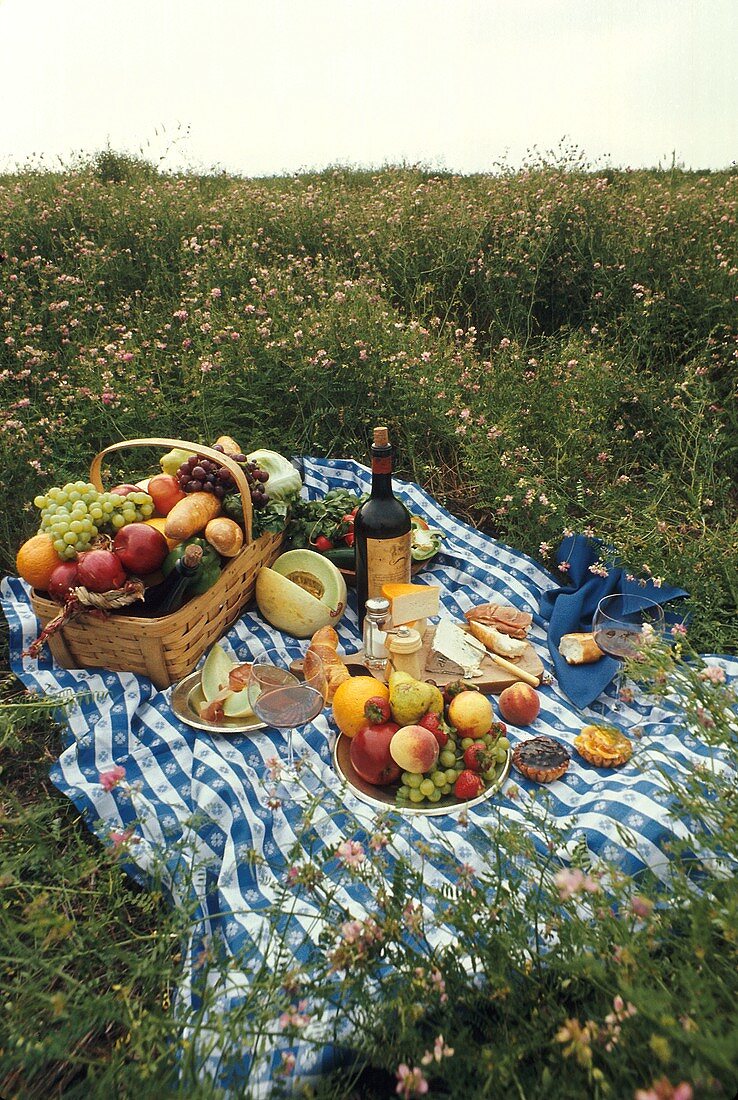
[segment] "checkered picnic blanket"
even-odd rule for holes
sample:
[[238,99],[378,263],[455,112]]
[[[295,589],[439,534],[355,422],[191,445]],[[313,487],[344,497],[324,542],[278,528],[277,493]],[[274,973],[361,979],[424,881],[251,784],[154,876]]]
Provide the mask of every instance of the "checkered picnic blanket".
[[[128,846],[124,866],[139,883],[162,882],[173,904],[194,904],[195,910],[176,1007],[184,1010],[198,1004],[203,944],[218,942],[220,953],[238,960],[225,983],[214,974],[210,1012],[228,1014],[238,1004],[253,974],[271,963],[276,942],[303,965],[315,949],[323,926],[308,901],[285,919],[276,941],[268,915],[298,850],[311,853],[372,831],[376,813],[345,790],[333,770],[331,752],[334,734],[326,712],[295,735],[295,750],[306,757],[305,788],[320,796],[321,812],[306,832],[301,818],[306,792],[270,806],[273,790],[267,761],[284,751],[278,732],[266,729],[250,735],[222,736],[196,730],[176,719],[169,705],[171,690],[157,691],[147,678],[101,670],[63,670],[45,652],[36,659],[20,656],[38,631],[25,583],[13,577],[2,581],[2,603],[10,628],[12,669],[28,688],[47,695],[74,694],[77,700],[63,713],[64,748],[51,773],[55,785],[77,806],[91,830],[107,845],[129,828],[136,842]],[[549,787],[548,812],[567,827],[571,845],[585,843],[594,862],[605,858],[632,875],[647,867],[663,878],[668,859],[663,846],[681,829],[670,817],[662,783],[637,767],[638,750],[630,764],[611,772],[589,766],[575,752],[565,777]],[[549,670],[544,621],[537,615],[539,595],[559,583],[536,563],[458,520],[416,485],[397,480],[394,488],[410,509],[444,533],[442,552],[430,562],[421,579],[440,586],[443,612],[456,619],[475,603],[497,600],[534,614],[530,639]],[[400,854],[416,861],[421,840],[472,868],[483,868],[497,814],[511,822],[525,820],[520,798],[508,795],[513,784],[524,793],[535,786],[514,774],[500,793],[468,810],[468,825],[460,828],[457,814],[435,817],[393,815],[388,865]],[[202,1025],[198,1031],[198,1072],[264,1096],[287,1051],[296,1054],[295,1078],[316,1075],[333,1065],[337,1050],[331,1042],[295,1041],[287,1037],[263,1039],[249,1051],[223,1052]],[[530,730],[509,730],[513,742],[532,733],[547,733],[569,744],[594,713],[576,711],[555,684],[541,688],[541,713]],[[282,636],[249,609],[226,636],[223,644],[242,659],[275,644],[289,657],[301,656],[308,644]],[[338,486],[360,494],[371,486],[368,468],[347,460],[304,459],[305,492],[313,499]],[[690,769],[713,754],[676,724],[657,748],[669,769]],[[340,896],[357,920],[372,913],[372,899],[362,882],[344,875],[336,862]],[[338,631],[345,653],[360,647],[354,592]],[[643,723],[668,716],[637,697],[626,711],[626,721]],[[433,884],[453,883],[447,861],[424,858],[424,874]],[[125,768],[125,782],[107,791],[98,776],[117,765]],[[738,660],[715,658],[730,678],[738,677]]]

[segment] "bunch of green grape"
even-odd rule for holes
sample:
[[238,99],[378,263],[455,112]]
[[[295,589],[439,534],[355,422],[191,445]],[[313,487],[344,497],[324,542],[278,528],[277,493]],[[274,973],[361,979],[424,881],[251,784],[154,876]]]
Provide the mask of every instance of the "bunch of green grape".
[[144,491],[130,492],[124,496],[110,492],[100,492],[92,484],[78,481],[49,489],[46,494],[37,496],[33,503],[41,512],[40,532],[49,534],[53,541],[54,548],[62,559],[68,560],[89,549],[94,538],[103,530],[114,532],[130,523],[143,521],[154,514],[153,499]]
[[473,744],[483,744],[487,752],[490,764],[489,769],[480,776],[487,785],[496,779],[498,767],[505,762],[510,743],[507,737],[491,732],[480,739],[464,738],[459,741],[455,728],[445,723],[444,727],[448,735],[448,741],[440,752],[436,767],[428,773],[403,772],[396,798],[398,805],[419,804],[424,802],[437,803],[445,796],[452,793],[455,782],[467,766],[464,761],[464,753]]

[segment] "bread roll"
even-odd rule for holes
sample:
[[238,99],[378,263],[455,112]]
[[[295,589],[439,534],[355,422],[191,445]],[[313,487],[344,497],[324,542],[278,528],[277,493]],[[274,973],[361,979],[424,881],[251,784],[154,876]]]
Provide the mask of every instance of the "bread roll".
[[348,668],[337,653],[338,641],[338,635],[332,627],[327,626],[317,630],[312,637],[306,657],[312,653],[318,655],[321,659],[326,673],[327,689],[326,703],[332,702],[335,692],[340,684],[350,676]]
[[604,654],[597,644],[592,633],[576,632],[562,636],[559,645],[559,651],[569,665],[579,665],[598,661]]

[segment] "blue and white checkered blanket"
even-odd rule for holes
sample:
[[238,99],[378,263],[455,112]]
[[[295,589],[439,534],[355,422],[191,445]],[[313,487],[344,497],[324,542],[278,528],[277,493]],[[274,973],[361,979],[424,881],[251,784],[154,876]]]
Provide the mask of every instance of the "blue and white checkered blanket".
[[[45,652],[37,660],[20,656],[39,630],[24,582],[8,577],[2,583],[2,603],[10,628],[12,670],[28,688],[47,695],[76,694],[77,700],[64,714],[64,750],[50,773],[57,788],[73,801],[103,843],[131,827],[135,839],[125,858],[128,871],[143,884],[162,877],[173,903],[192,902],[193,885],[197,908],[178,1000],[185,1007],[197,997],[193,982],[200,950],[217,925],[222,951],[241,960],[217,993],[212,1011],[227,1013],[271,949],[266,911],[278,895],[296,844],[313,851],[356,835],[357,819],[371,832],[374,812],[343,789],[331,766],[332,729],[326,713],[295,735],[295,749],[309,760],[306,782],[329,809],[306,835],[300,834],[301,800],[296,795],[272,809],[267,761],[284,750],[278,733],[265,729],[249,736],[217,736],[181,724],[169,707],[171,689],[157,692],[149,680],[126,673],[59,669]],[[667,863],[663,845],[681,829],[669,816],[662,784],[639,769],[635,760],[613,772],[588,766],[575,752],[566,777],[550,786],[549,813],[568,823],[571,845],[585,843],[593,858],[610,860],[632,875],[647,867],[662,876]],[[540,594],[559,583],[534,562],[457,520],[416,485],[397,481],[396,490],[411,510],[444,533],[442,551],[429,565],[421,579],[440,585],[444,612],[457,619],[473,604],[496,600],[536,614]],[[417,843],[442,844],[462,863],[481,869],[490,840],[484,828],[501,814],[509,821],[524,821],[520,798],[508,796],[513,783],[525,792],[534,786],[512,776],[503,792],[468,811],[469,823],[462,830],[456,817],[396,817],[390,854],[417,859]],[[296,1075],[313,1075],[331,1065],[332,1047],[265,1039],[257,1050],[243,1052],[243,1073],[249,1073],[249,1096],[266,1092],[287,1048],[297,1053]],[[358,493],[369,490],[370,471],[351,461],[305,459],[303,480],[311,499],[339,486]],[[223,640],[235,656],[276,644],[292,657],[300,656],[308,644],[281,636],[249,609]],[[554,685],[541,689],[542,708],[531,732],[551,734],[569,745],[593,712],[577,712]],[[668,767],[691,769],[711,754],[698,740],[677,727],[658,746]],[[282,939],[300,963],[320,934],[320,922],[304,907],[286,925]],[[358,920],[373,911],[365,885],[341,878],[344,901]],[[345,653],[360,646],[354,593],[338,631]],[[639,698],[626,711],[627,721],[644,723],[667,716]],[[548,670],[550,666],[543,621],[536,617],[530,638]],[[220,1074],[222,1051],[203,1049],[201,1073]],[[125,769],[125,782],[107,791],[98,776],[118,765]],[[448,865],[425,859],[425,873],[440,885]],[[738,676],[738,661],[715,657],[730,679]],[[511,741],[530,735],[510,729]]]

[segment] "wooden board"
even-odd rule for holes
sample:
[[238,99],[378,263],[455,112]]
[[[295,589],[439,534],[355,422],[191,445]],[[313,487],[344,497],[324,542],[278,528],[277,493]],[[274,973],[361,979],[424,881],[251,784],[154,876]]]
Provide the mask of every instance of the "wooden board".
[[[469,678],[469,682],[473,684],[486,694],[497,694],[520,679],[499,666],[487,655],[481,662],[482,677]],[[530,643],[526,643],[526,648],[519,658],[510,662],[540,680],[544,672],[544,666]],[[363,649],[355,653],[339,656],[349,669],[352,675],[372,675],[379,680],[386,681],[385,672],[366,668]],[[423,679],[432,680],[442,688],[460,677],[454,674],[430,673],[426,672]],[[423,653],[427,661],[436,627],[432,625],[426,629],[423,641]],[[292,662],[291,669],[297,672],[302,671],[302,659]]]

